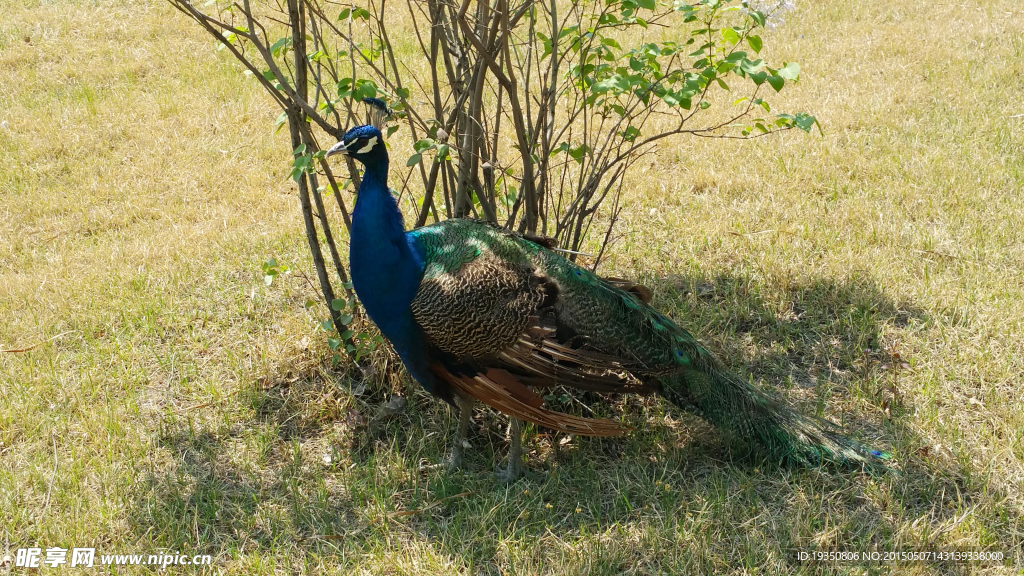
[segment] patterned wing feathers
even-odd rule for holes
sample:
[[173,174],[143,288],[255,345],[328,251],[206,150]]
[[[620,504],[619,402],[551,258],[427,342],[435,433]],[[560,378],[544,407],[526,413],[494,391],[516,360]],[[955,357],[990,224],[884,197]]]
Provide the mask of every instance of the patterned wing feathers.
[[554,289],[529,269],[504,262],[492,255],[481,255],[453,272],[423,279],[411,306],[414,317],[432,343],[442,350],[457,357],[478,357],[493,353],[512,344],[527,327],[532,316],[547,297],[548,290]]
[[608,393],[650,393],[655,390],[652,386],[639,380],[618,365],[614,358],[584,348],[569,348],[550,339],[532,342],[521,339],[512,346],[497,354],[497,359],[514,371],[523,374],[519,377],[523,382],[532,386],[545,387],[564,385],[583,390]]
[[491,407],[511,416],[566,433],[591,436],[618,436],[630,429],[608,419],[583,418],[547,410],[541,407],[542,399],[517,380],[511,373],[493,368],[473,376],[451,374],[443,365],[435,363],[431,367],[434,373],[465,395],[477,399]]

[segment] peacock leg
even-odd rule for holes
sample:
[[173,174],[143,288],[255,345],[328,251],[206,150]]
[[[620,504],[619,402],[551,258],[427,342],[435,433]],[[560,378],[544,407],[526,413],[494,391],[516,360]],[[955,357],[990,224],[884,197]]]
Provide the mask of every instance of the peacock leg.
[[509,434],[510,436],[510,445],[508,457],[508,464],[505,469],[496,471],[496,477],[500,482],[509,483],[514,482],[524,475],[526,471],[522,461],[521,430],[521,421],[513,416],[510,420]]
[[460,396],[457,401],[460,411],[459,422],[451,453],[447,461],[447,468],[449,472],[462,469],[464,449],[468,443],[467,437],[468,433],[468,428],[473,409],[474,399]]
[[545,478],[545,474],[535,472],[527,468],[523,463],[522,442],[522,422],[518,419],[514,417],[510,419],[510,438],[509,459],[507,467],[503,470],[496,471],[495,476],[500,482],[509,483],[513,482],[523,477],[538,480]]

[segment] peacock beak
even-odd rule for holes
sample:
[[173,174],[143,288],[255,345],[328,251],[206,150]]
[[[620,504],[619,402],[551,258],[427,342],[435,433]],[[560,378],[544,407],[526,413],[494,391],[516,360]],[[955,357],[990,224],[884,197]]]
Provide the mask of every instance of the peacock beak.
[[345,141],[339,141],[339,142],[326,151],[325,158],[337,154],[348,155],[348,150],[347,148],[350,143],[346,143]]

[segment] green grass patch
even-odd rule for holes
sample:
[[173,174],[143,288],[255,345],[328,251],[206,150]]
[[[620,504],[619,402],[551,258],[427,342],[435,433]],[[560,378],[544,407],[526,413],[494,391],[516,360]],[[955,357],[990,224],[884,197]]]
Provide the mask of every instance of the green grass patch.
[[[97,553],[155,553],[163,549],[214,556],[212,568],[169,568],[189,573],[515,574],[886,573],[888,564],[798,562],[794,551],[982,547],[1018,555],[1003,566],[985,568],[936,563],[904,565],[900,573],[1020,572],[1024,529],[1024,283],[1024,103],[1024,11],[1012,0],[966,5],[916,1],[894,4],[831,1],[801,4],[764,44],[776,57],[802,62],[802,79],[778,105],[816,113],[826,132],[738,143],[694,139],[669,142],[633,181],[604,272],[638,279],[653,287],[656,303],[725,359],[806,412],[832,418],[868,441],[892,449],[903,473],[886,476],[782,468],[759,461],[708,426],[649,397],[594,401],[597,411],[622,415],[637,431],[617,440],[529,435],[529,464],[549,474],[545,481],[498,485],[489,474],[507,450],[504,418],[479,408],[474,415],[467,473],[435,471],[454,430],[454,415],[410,383],[392,354],[379,353],[370,372],[331,366],[321,306],[303,307],[318,296],[289,169],[286,135],[273,133],[275,111],[259,86],[192,24],[163,2],[0,2],[0,86],[5,102],[0,117],[0,350],[0,369],[0,560],[26,546],[97,546]],[[393,393],[410,399],[402,414],[369,423]],[[259,265],[272,257],[292,268],[267,286]],[[401,131],[390,145],[409,150]]]

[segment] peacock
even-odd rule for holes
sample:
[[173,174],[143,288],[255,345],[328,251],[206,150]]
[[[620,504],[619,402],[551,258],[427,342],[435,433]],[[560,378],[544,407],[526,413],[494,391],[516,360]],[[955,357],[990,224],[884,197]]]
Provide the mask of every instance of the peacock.
[[[351,220],[350,269],[352,284],[368,315],[393,346],[410,374],[425,390],[459,410],[459,424],[448,466],[460,467],[473,404],[477,400],[512,417],[509,465],[498,477],[510,482],[525,474],[521,453],[519,419],[570,434],[597,436],[621,435],[627,428],[614,420],[582,417],[547,410],[535,389],[559,385],[601,393],[655,394],[756,446],[767,458],[815,467],[826,463],[875,469],[891,456],[843,436],[832,423],[800,414],[730,373],[719,359],[671,319],[650,306],[647,290],[617,279],[605,279],[565,259],[544,240],[474,220],[454,218],[407,232],[395,199],[387,185],[389,157],[378,122],[351,128],[325,155],[347,155],[363,164],[364,170]],[[379,111],[387,109],[379,102],[370,102]]]

